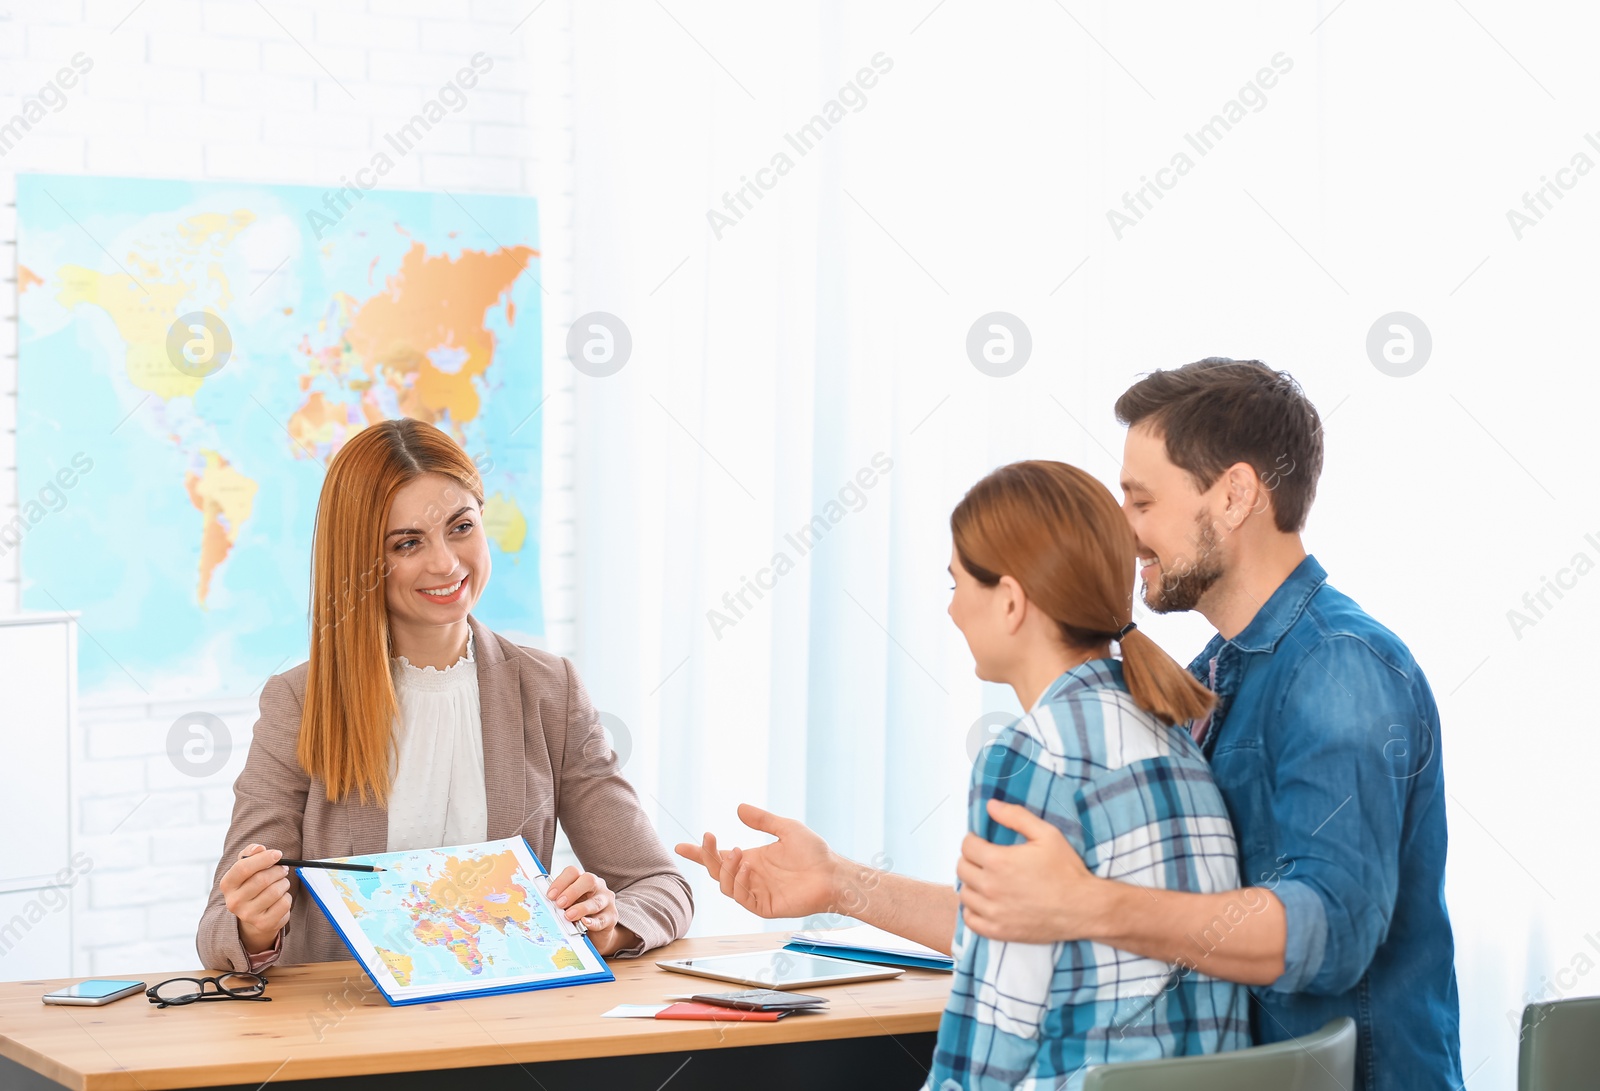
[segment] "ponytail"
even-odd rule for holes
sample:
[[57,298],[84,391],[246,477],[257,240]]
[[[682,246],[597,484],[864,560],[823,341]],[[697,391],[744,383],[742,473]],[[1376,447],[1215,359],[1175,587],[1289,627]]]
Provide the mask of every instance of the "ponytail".
[[1120,640],[1124,678],[1134,703],[1169,726],[1196,719],[1206,714],[1215,704],[1215,695],[1178,664],[1151,638],[1135,629]]

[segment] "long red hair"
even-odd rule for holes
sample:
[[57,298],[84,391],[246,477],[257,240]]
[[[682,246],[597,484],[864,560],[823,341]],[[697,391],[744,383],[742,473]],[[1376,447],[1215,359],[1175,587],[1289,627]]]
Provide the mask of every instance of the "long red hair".
[[346,443],[329,464],[320,496],[312,550],[309,667],[296,757],[306,772],[325,781],[329,801],[338,802],[355,790],[364,805],[370,790],[379,805],[387,804],[397,700],[390,671],[390,639],[386,600],[385,530],[394,496],[406,484],[429,472],[450,476],[482,506],[482,482],[471,459],[454,440],[431,424],[405,417],[367,427]]
[[[951,515],[951,530],[959,563],[984,586],[995,586],[1004,574],[1014,577],[1030,601],[1056,622],[1064,645],[1083,651],[1109,641],[1131,620],[1136,544],[1128,521],[1106,486],[1078,467],[1054,461],[1024,461],[1000,467],[972,487]],[[1135,628],[1119,641],[1125,682],[1135,703],[1169,725],[1200,717],[1214,704],[1215,696],[1172,659],[1154,640]]]

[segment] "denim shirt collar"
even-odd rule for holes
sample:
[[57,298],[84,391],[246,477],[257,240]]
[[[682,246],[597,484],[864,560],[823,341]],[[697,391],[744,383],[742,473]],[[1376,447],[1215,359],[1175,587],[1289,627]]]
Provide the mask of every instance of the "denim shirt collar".
[[1225,642],[1245,652],[1271,652],[1300,617],[1311,597],[1326,580],[1327,573],[1313,555],[1307,554],[1260,608],[1243,630],[1231,640],[1225,640],[1218,634],[1207,651],[1213,654]]

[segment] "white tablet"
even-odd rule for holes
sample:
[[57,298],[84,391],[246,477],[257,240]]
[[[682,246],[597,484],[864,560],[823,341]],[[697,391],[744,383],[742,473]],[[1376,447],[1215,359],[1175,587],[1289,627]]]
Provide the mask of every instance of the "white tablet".
[[656,964],[666,970],[755,987],[783,990],[893,978],[904,974],[901,969],[779,949],[769,951],[661,961]]

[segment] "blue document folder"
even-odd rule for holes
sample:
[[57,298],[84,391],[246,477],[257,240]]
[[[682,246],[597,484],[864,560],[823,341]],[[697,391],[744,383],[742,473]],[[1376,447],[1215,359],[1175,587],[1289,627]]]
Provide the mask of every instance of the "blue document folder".
[[947,958],[926,958],[865,948],[813,944],[792,940],[784,949],[802,953],[812,954],[868,963],[916,968],[947,972],[953,972],[953,961]]

